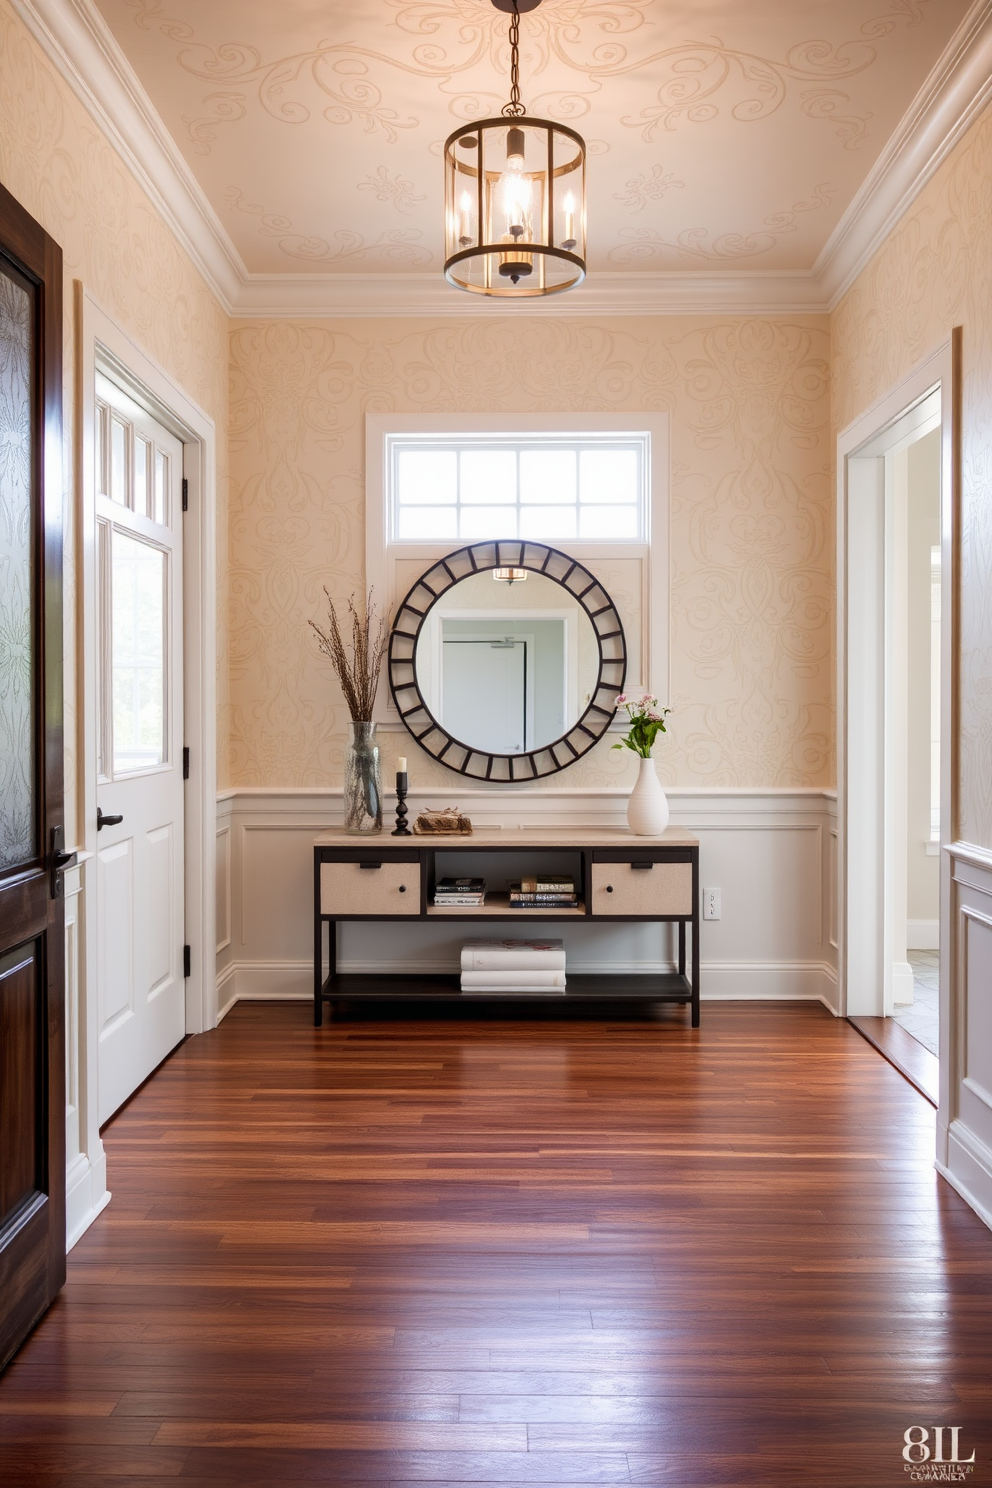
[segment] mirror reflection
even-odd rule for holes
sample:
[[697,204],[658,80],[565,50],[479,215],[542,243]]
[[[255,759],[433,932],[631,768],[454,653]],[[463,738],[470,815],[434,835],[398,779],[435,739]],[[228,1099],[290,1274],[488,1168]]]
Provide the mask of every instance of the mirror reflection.
[[596,635],[588,615],[565,588],[542,574],[520,569],[496,569],[473,574],[452,586],[431,609],[421,629],[415,656],[416,680],[429,711],[457,741],[491,754],[520,754],[545,747],[564,735],[584,713],[598,681],[599,657]]

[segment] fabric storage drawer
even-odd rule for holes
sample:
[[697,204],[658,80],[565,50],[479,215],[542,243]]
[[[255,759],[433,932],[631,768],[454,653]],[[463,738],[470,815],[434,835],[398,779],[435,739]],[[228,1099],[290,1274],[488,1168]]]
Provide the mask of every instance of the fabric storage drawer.
[[636,860],[621,861],[594,861],[591,867],[592,891],[592,913],[597,916],[624,915],[664,916],[692,914],[692,862],[653,861],[639,865]]
[[380,861],[350,861],[322,862],[320,866],[320,913],[327,915],[420,915],[420,865],[418,857],[399,862],[392,857]]

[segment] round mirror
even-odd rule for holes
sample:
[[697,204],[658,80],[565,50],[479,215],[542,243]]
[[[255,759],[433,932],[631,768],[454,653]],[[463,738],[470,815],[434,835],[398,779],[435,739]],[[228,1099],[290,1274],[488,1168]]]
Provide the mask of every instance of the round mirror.
[[428,752],[462,774],[493,780],[533,779],[567,767],[596,743],[614,715],[613,699],[623,686],[626,658],[622,625],[610,598],[590,572],[563,553],[536,543],[479,543],[447,556],[420,579],[399,609],[390,640],[390,686],[404,723]]

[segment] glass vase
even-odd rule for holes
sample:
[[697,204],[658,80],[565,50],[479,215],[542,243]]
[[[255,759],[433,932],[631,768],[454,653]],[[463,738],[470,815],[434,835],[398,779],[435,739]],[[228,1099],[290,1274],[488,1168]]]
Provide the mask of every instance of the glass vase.
[[380,753],[376,738],[377,726],[375,722],[354,722],[350,723],[350,738],[345,760],[344,783],[344,826],[347,833],[358,834],[382,832],[382,799]]

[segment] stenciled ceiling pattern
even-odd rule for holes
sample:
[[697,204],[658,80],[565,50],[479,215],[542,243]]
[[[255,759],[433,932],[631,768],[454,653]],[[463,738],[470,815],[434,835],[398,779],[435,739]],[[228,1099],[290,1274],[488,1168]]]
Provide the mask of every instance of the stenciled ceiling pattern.
[[[605,0],[547,0],[522,18],[522,94],[530,112],[570,123],[589,143],[589,268],[616,271],[748,268],[779,271],[809,270],[967,9],[966,0]],[[96,0],[102,14],[251,273],[439,272],[442,259],[442,141],[460,123],[499,113],[508,93],[508,17],[484,0],[209,0]]]

